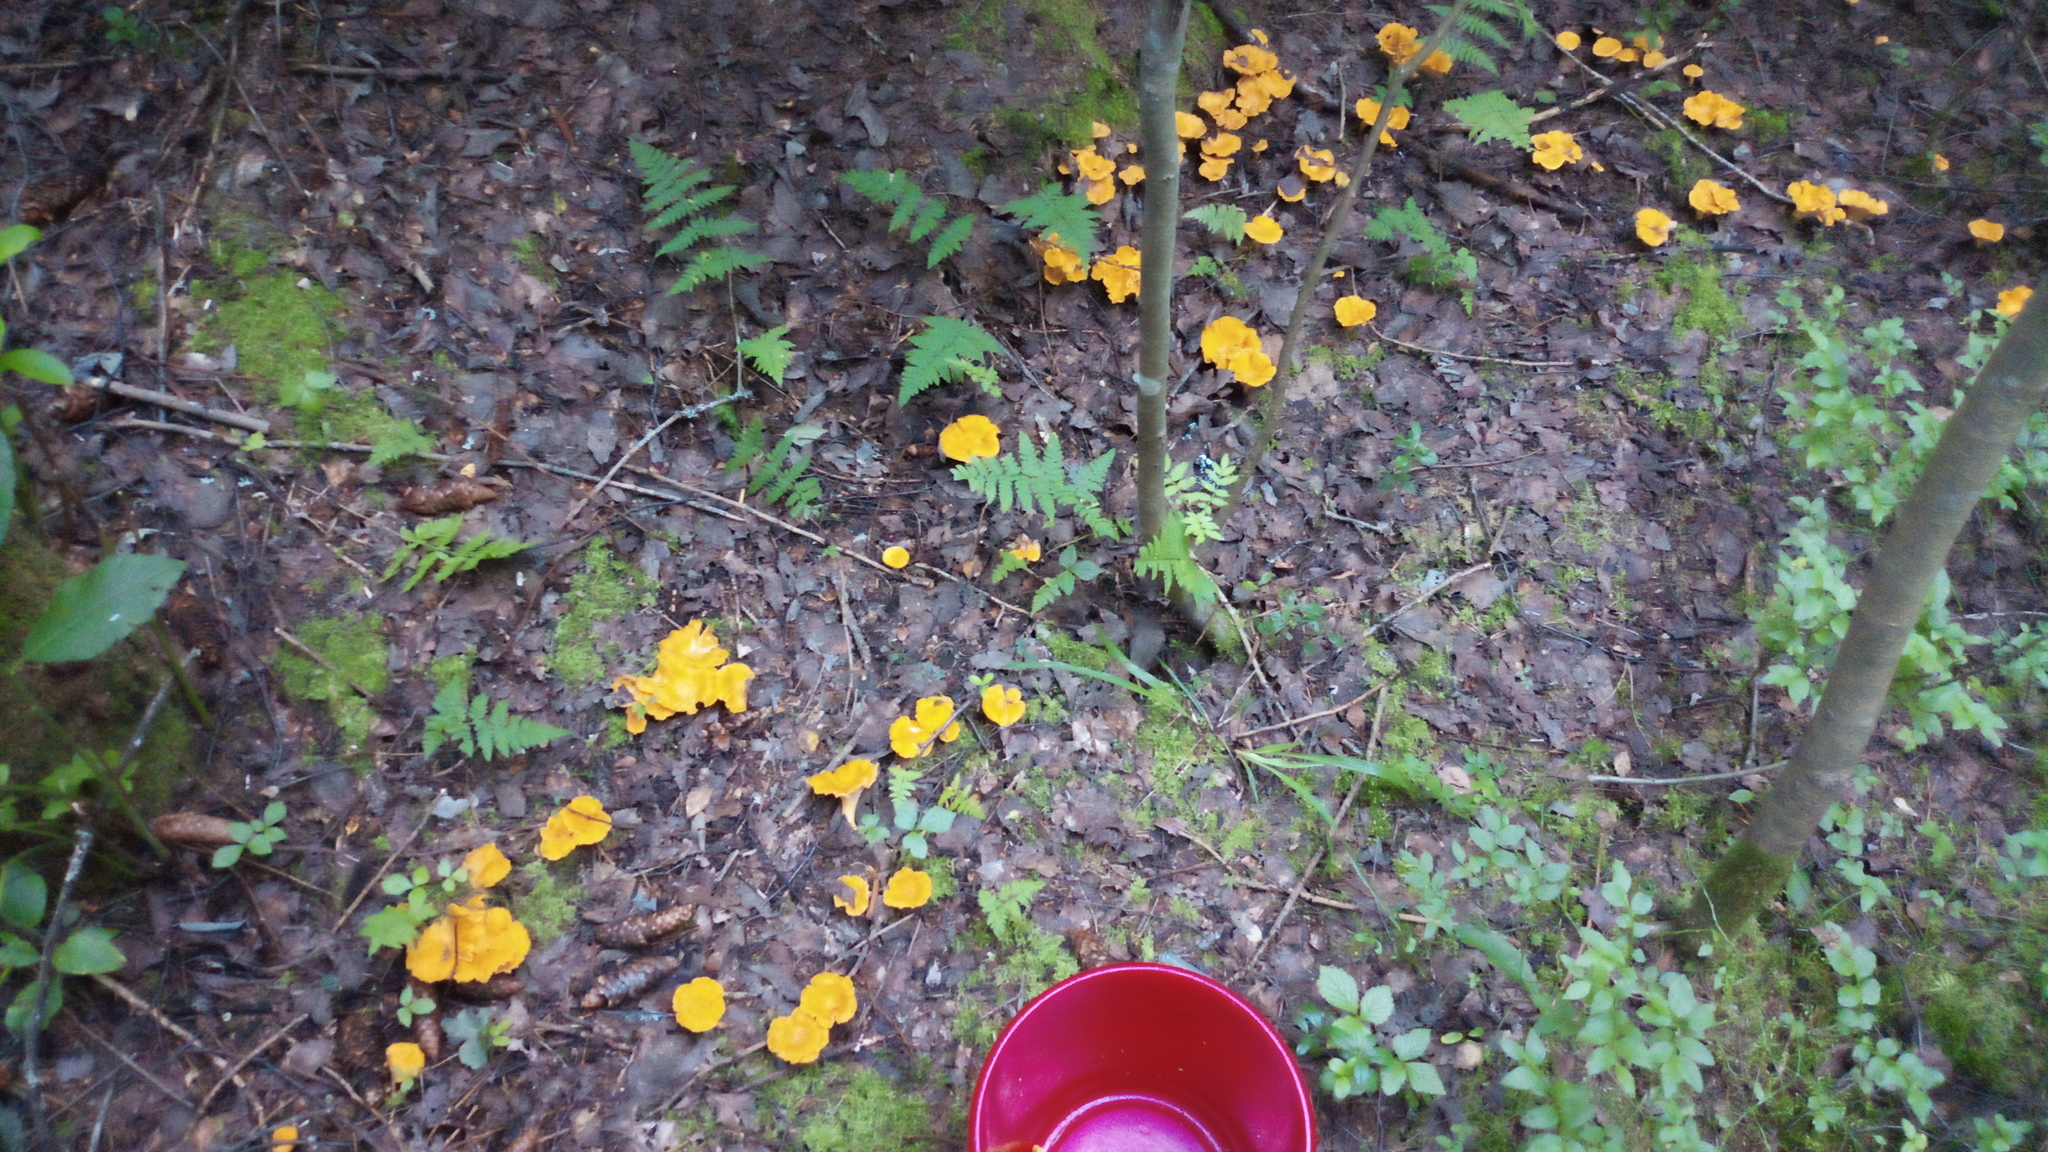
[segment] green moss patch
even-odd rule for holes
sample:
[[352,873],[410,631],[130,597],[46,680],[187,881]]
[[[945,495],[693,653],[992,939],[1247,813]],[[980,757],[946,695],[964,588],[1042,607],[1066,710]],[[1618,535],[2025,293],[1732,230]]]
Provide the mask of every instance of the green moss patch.
[[283,380],[301,380],[307,371],[326,371],[333,361],[334,318],[346,310],[343,300],[316,282],[300,287],[303,277],[289,269],[257,273],[267,261],[261,252],[229,247],[216,251],[215,260],[230,270],[230,278],[218,281],[193,281],[190,292],[194,299],[215,301],[192,332],[190,344],[198,352],[217,353],[232,345],[236,349],[239,371],[257,384],[265,401],[274,403]]
[[565,882],[557,877],[546,861],[537,859],[520,866],[517,871],[522,881],[514,888],[511,905],[515,917],[526,926],[536,949],[545,948],[576,923],[578,906],[586,896],[582,884]]
[[388,653],[380,617],[366,614],[311,620],[296,629],[297,638],[326,662],[317,662],[289,645],[279,647],[273,661],[288,693],[296,699],[327,702],[332,719],[343,736],[342,756],[359,755],[367,750],[376,715],[365,697],[377,695],[389,686]]
[[1721,285],[1721,269],[1710,262],[1714,259],[1710,253],[1697,258],[1677,257],[1668,262],[1655,278],[1658,286],[1668,291],[1683,290],[1688,298],[1671,320],[1674,333],[1702,331],[1718,339],[1732,335],[1743,320],[1740,309]]
[[908,1078],[901,1083],[870,1067],[828,1065],[804,1070],[764,1088],[762,1096],[763,1121],[767,1130],[794,1134],[796,1145],[810,1152],[902,1152],[944,1144],[950,1124],[951,1108],[933,1105]]
[[[972,50],[993,59],[1006,57],[1020,35],[1047,74],[1047,85],[1029,96],[1029,103],[999,110],[997,120],[1002,127],[1039,147],[1082,146],[1092,140],[1091,123],[1097,120],[1123,129],[1136,126],[1137,98],[1127,79],[1136,63],[1114,58],[1098,38],[1099,9],[1085,0],[978,0],[962,9],[959,32],[949,41],[953,46]],[[1021,27],[1012,28],[1013,8]]]
[[585,553],[583,570],[572,577],[567,610],[558,620],[552,659],[553,672],[570,685],[587,686],[596,683],[620,660],[617,644],[600,644],[595,634],[599,623],[618,619],[652,605],[654,595],[652,584],[639,570],[615,556],[606,540],[593,540]]

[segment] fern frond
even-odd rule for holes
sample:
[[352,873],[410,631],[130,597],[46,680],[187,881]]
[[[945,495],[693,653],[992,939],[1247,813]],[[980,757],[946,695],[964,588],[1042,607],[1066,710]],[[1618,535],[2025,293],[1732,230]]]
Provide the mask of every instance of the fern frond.
[[436,694],[423,741],[423,754],[430,757],[444,745],[455,744],[465,756],[480,756],[487,760],[516,755],[571,734],[566,730],[525,717],[510,715],[507,702],[500,700],[493,709],[489,700],[480,694],[470,699],[460,681],[451,681]]
[[736,438],[731,456],[722,468],[729,473],[743,470],[759,456],[765,444],[765,420],[757,413],[741,430]]
[[1061,245],[1075,252],[1083,264],[1091,262],[1098,245],[1097,230],[1101,222],[1100,214],[1088,202],[1086,194],[1061,192],[1057,186],[1048,185],[1033,195],[1006,203],[998,211],[1018,219],[1020,227],[1031,232],[1057,234]]
[[795,351],[794,345],[785,338],[790,330],[789,325],[781,325],[754,337],[738,341],[736,348],[756,370],[780,384],[790,365]]
[[715,217],[700,217],[691,221],[656,252],[656,257],[685,250],[706,239],[716,239],[739,235],[752,231],[758,226],[755,222],[733,215]]
[[941,261],[961,250],[975,226],[975,218],[971,216],[960,216],[951,221],[933,238],[926,268],[934,268]]
[[954,468],[954,474],[977,495],[996,504],[1002,512],[1014,507],[1026,513],[1039,512],[1049,527],[1061,511],[1073,511],[1095,532],[1113,540],[1122,535],[1121,526],[1102,511],[1099,499],[1115,450],[1110,450],[1086,465],[1068,465],[1057,434],[1047,431],[1042,452],[1028,434],[1019,436],[1013,452],[966,462]]
[[735,186],[716,186],[674,201],[647,222],[643,229],[651,232],[667,227],[696,214],[730,196],[735,190]]
[[766,254],[733,247],[718,247],[701,251],[695,255],[674,284],[668,289],[667,294],[673,295],[688,291],[707,281],[728,275],[733,272],[773,263],[773,257]]
[[924,391],[944,383],[970,378],[988,389],[996,380],[993,370],[981,363],[986,356],[1003,354],[1005,349],[993,336],[971,321],[941,316],[926,318],[926,330],[911,338],[899,389],[899,405],[905,404]]
[[1249,217],[1244,209],[1235,205],[1221,204],[1205,204],[1185,212],[1183,217],[1200,223],[1210,231],[1234,242],[1241,242],[1245,239],[1246,229]]
[[848,171],[841,174],[839,180],[867,198],[883,204],[896,204],[910,194],[922,195],[906,172],[900,169],[884,171]]
[[888,794],[893,804],[905,804],[913,801],[917,783],[922,779],[923,773],[900,766],[891,766],[889,771]]
[[935,198],[927,198],[917,205],[914,217],[910,222],[908,237],[913,241],[921,241],[946,217],[943,203]]
[[1215,579],[1193,558],[1183,517],[1171,514],[1155,539],[1141,547],[1133,569],[1137,574],[1159,579],[1169,594],[1178,586],[1184,589],[1199,604],[1214,603],[1220,595]]
[[487,760],[510,757],[571,734],[567,730],[526,717],[509,715],[508,702],[499,700],[487,716],[482,712],[483,696],[477,696],[472,703],[471,723],[474,729],[477,753]]

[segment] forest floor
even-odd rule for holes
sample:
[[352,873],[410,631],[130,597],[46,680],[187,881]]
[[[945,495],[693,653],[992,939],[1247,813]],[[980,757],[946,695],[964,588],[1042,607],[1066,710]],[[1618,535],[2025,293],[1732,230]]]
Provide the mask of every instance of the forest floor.
[[[159,858],[110,818],[74,904],[116,934],[125,968],[71,984],[39,1057],[55,1130],[69,1147],[256,1149],[285,1124],[322,1149],[962,1147],[968,1092],[1001,1024],[1051,980],[1114,959],[1166,960],[1223,979],[1301,1041],[1327,964],[1395,994],[1385,1035],[1426,1028],[1445,1095],[1316,1093],[1325,1147],[1522,1147],[1501,1039],[1530,1026],[1531,992],[1440,928],[1490,922],[1547,972],[1618,921],[1601,887],[1617,866],[1668,910],[1727,844],[1811,708],[1764,681],[1793,538],[1870,549],[1853,444],[1811,467],[1816,394],[1866,414],[1850,438],[1904,442],[1914,392],[1878,379],[1890,356],[1942,414],[1998,298],[2039,264],[2044,28],[2018,8],[1948,3],[1544,6],[1544,35],[1417,86],[1414,122],[1377,161],[1318,303],[1282,438],[1207,560],[1253,646],[1198,638],[1140,593],[1131,544],[976,497],[935,450],[940,429],[977,412],[1015,441],[1054,431],[1073,460],[1115,450],[1104,506],[1131,517],[1137,314],[1090,283],[1049,286],[1031,239],[994,210],[1056,181],[1077,127],[1112,157],[1137,140],[1130,90],[1142,4],[1060,1],[448,0],[182,5],[145,0],[122,9],[26,3],[0,16],[1,218],[44,222],[4,281],[10,343],[312,443],[247,447],[242,428],[144,401],[2,380],[28,482],[4,577],[77,571],[114,547],[166,552],[190,564],[165,611],[211,716],[165,705],[150,805],[248,821],[282,800],[281,842],[223,870],[189,847]],[[1718,1011],[1696,1124],[1722,1148],[1981,1146],[1978,1118],[2048,1121],[2048,917],[2016,834],[2043,826],[2042,672],[1999,667],[2048,609],[2048,523],[2038,458],[2008,507],[1984,506],[1950,563],[1953,621],[1977,638],[1953,675],[2010,723],[2002,734],[1883,729],[1861,799],[1758,928],[1706,959],[1646,946],[1646,972],[1683,971]],[[1376,31],[1433,17],[1347,1],[1304,11],[1246,2],[1228,25],[1200,6],[1187,57],[1191,93],[1235,81],[1218,61],[1245,25],[1263,29],[1297,87],[1251,123],[1224,179],[1183,175],[1183,202],[1272,213],[1285,235],[1262,246],[1183,226],[1171,424],[1175,460],[1242,458],[1251,391],[1198,360],[1199,333],[1226,314],[1278,335],[1335,189],[1276,199],[1300,144],[1355,156],[1361,129],[1343,110],[1385,78]],[[361,935],[387,881],[495,842],[514,866],[492,893],[531,934],[516,992],[478,1007],[439,985],[441,1028],[485,1032],[393,1091],[405,954]],[[706,164],[773,263],[672,296],[629,140]],[[959,702],[967,731],[892,778],[909,803],[960,813],[920,862],[890,824],[889,774],[861,804],[884,818],[872,844],[805,777],[888,749],[892,721],[939,694]],[[614,677],[646,673],[664,636],[698,619],[753,676],[742,711],[718,704],[629,733]],[[1836,1013],[1830,921],[1879,960],[1875,1028],[1944,1076],[1916,1127],[1906,1092],[1866,1085]],[[906,344],[932,315],[972,318],[1004,345],[993,392],[961,381],[897,403]],[[1443,101],[1490,89],[1557,114],[1584,157],[1552,173],[1507,142],[1470,143]],[[506,758],[422,750],[439,693],[473,694],[568,735]],[[979,224],[938,268],[840,174],[892,167]],[[1799,179],[1867,190],[1889,213],[1821,229],[1615,98],[1602,73],[1777,193]],[[762,1051],[764,1033],[821,970],[852,976],[859,1009],[808,1068]],[[1570,878],[1540,899],[1507,897],[1518,867],[1446,880],[1474,822],[1514,825]],[[408,585],[404,534],[453,514],[523,551]],[[585,1008],[640,951],[601,946],[597,924],[683,905],[659,979]],[[112,743],[164,673],[134,644],[120,694],[39,673]],[[611,835],[552,864],[535,855],[543,824],[585,794],[609,811]],[[847,915],[843,875],[885,879],[909,863],[933,876],[929,904]],[[790,428],[809,438],[810,500],[744,491]],[[1701,80],[1593,57],[1596,30],[1688,52]],[[1599,1115],[1636,1148],[1672,1107],[1602,1081]],[[678,1028],[669,993],[699,975],[723,984],[726,1015],[704,1034]],[[1739,130],[1696,127],[1677,108],[1703,85],[1748,106]],[[740,363],[735,343],[784,326],[794,355],[779,381]],[[1035,614],[1027,608],[1068,547],[1103,573]],[[975,709],[984,677],[1023,689],[1026,718],[999,728]],[[1103,209],[1103,251],[1136,241],[1141,186]],[[1700,177],[1733,187],[1742,207],[1715,222],[1686,207]],[[55,766],[26,723],[0,754],[37,779]],[[1371,327],[1339,328],[1330,306],[1351,291],[1378,304]],[[1024,536],[1044,559],[992,585],[991,569]],[[1685,225],[1657,248],[1635,236],[1645,206]],[[1807,324],[1845,351],[1834,383]],[[1407,236],[1365,223],[1411,203]],[[1971,218],[2003,222],[2002,242],[1973,240]],[[1549,36],[1581,33],[1573,64]]]

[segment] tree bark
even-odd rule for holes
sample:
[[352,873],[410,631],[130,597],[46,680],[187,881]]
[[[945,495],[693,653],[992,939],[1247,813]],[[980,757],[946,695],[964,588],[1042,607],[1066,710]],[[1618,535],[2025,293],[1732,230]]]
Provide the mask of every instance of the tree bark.
[[1955,413],[1949,418],[1920,478],[1879,547],[1869,582],[1860,596],[1818,707],[1789,766],[1765,796],[1745,833],[1708,875],[1684,918],[1687,928],[1740,931],[1779,890],[1831,804],[1847,798],[1855,770],[1884,709],[1898,663],[1954,542],[2031,415],[2048,399],[2048,306],[2029,306],[2015,319]]
[[1165,524],[1169,511],[1164,493],[1167,464],[1166,415],[1172,334],[1172,312],[1182,145],[1176,127],[1177,86],[1191,0],[1148,0],[1139,82],[1141,146],[1145,172],[1139,296],[1140,350],[1137,384],[1137,475],[1139,542],[1153,541]]

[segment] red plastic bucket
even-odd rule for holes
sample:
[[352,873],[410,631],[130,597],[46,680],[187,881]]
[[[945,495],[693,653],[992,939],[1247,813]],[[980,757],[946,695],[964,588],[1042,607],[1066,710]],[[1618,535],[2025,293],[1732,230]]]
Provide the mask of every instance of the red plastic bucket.
[[1256,1009],[1220,983],[1185,969],[1133,962],[1092,969],[1059,983],[1029,1003],[1006,1027],[989,1053],[974,1093],[969,1122],[969,1152],[1140,1152],[1312,1152],[1316,1143],[1312,1103],[1307,1085],[1287,1045]]

